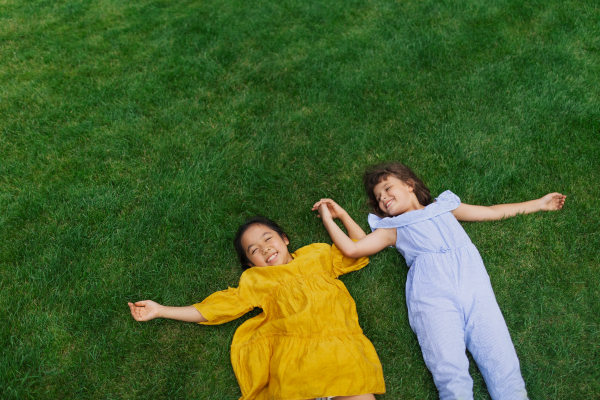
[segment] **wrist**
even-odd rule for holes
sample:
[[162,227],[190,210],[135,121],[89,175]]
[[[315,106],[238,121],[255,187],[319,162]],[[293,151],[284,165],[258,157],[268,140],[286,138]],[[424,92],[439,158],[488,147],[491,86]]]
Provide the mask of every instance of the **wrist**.
[[159,304],[157,308],[157,318],[165,318],[165,313],[166,307],[164,306]]
[[329,215],[322,215],[321,217],[322,221],[324,224],[335,223],[333,217],[332,218],[331,214],[327,214]]
[[535,212],[542,211],[544,210],[544,198],[542,197],[536,201],[536,208]]
[[338,217],[342,223],[345,223],[350,217],[348,213],[344,210],[341,212],[340,212]]

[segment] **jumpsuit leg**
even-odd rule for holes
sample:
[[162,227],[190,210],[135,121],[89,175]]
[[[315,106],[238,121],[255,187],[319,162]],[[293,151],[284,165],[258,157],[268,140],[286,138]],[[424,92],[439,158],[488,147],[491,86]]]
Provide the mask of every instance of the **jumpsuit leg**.
[[419,269],[420,265],[413,265],[409,271],[406,287],[406,294],[410,325],[418,338],[426,365],[432,374],[441,399],[455,399],[468,400],[473,399],[473,381],[469,374],[469,363],[467,358],[464,331],[464,317],[457,300],[457,287],[452,268],[447,266],[439,265],[435,268],[430,264]]
[[465,335],[466,345],[478,366],[485,380],[489,392],[493,400],[521,400],[528,399],[524,381],[521,374],[519,361],[506,324],[494,295],[489,278],[479,254],[475,248],[476,254],[470,251],[471,260],[470,264],[463,263],[461,268],[465,268],[461,281],[461,290],[464,294],[463,298],[465,314]]

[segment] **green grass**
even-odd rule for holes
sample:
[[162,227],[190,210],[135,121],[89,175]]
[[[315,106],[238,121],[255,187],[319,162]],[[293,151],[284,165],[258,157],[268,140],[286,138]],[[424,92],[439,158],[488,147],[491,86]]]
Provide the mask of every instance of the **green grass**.
[[[242,220],[259,212],[277,221],[291,234],[291,249],[330,238],[309,207],[320,197],[333,197],[367,229],[361,175],[365,167],[379,161],[400,160],[416,169],[435,195],[450,188],[465,202],[484,205],[528,200],[556,190],[569,196],[562,212],[521,216],[505,221],[463,225],[483,256],[521,362],[523,373],[531,399],[589,399],[600,393],[600,256],[600,100],[600,8],[595,0],[454,2],[440,0],[260,1],[64,0],[0,1],[0,373],[0,399],[91,398],[154,398],[235,399],[241,395],[229,362],[229,345],[236,327],[258,312],[222,326],[206,327],[161,319],[140,325],[132,320],[125,302],[147,298],[170,305],[190,305],[215,291],[236,285],[240,274],[230,240]],[[363,328],[376,347],[384,368],[388,393],[379,399],[433,399],[438,396],[408,322],[403,293],[407,268],[398,253],[391,249],[372,257],[370,267],[342,278],[355,299]],[[489,398],[481,376],[472,362],[476,399]]]

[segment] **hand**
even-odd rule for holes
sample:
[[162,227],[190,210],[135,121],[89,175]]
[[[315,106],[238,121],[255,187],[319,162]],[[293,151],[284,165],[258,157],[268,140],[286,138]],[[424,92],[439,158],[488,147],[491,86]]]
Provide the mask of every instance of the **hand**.
[[318,209],[319,213],[319,218],[323,218],[325,216],[324,213],[334,219],[336,218],[340,218],[346,214],[347,214],[345,210],[332,200],[330,199],[321,199],[313,206],[311,210],[314,211]]
[[149,321],[156,318],[160,317],[159,312],[161,305],[153,301],[149,300],[135,302],[133,303],[129,302],[128,304],[132,315],[135,320],[140,322],[145,321]]
[[540,203],[540,209],[544,211],[553,211],[562,209],[566,198],[566,196],[559,193],[551,193],[539,199]]

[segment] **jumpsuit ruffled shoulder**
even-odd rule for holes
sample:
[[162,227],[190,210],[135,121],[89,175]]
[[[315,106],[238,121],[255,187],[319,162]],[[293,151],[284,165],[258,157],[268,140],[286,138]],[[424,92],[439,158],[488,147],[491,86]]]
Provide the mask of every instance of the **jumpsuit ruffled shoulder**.
[[369,214],[368,218],[368,222],[372,230],[373,231],[379,228],[397,228],[417,223],[429,219],[446,212],[456,209],[461,203],[460,198],[449,190],[447,190],[439,195],[434,203],[427,205],[424,209],[412,211],[396,216],[382,218],[374,214]]
[[395,217],[381,218],[374,215],[369,215],[369,224],[373,230],[380,228],[396,228],[396,248],[404,258],[409,269],[407,276],[405,291],[409,322],[418,339],[426,365],[431,372],[441,399],[473,399],[473,382],[469,372],[469,361],[466,355],[466,349],[472,354],[484,378],[491,397],[498,400],[522,400],[527,398],[524,382],[520,373],[520,365],[505,322],[494,295],[490,280],[478,250],[451,211],[460,206],[461,200],[450,191],[445,191],[431,204],[420,210],[411,211]]

